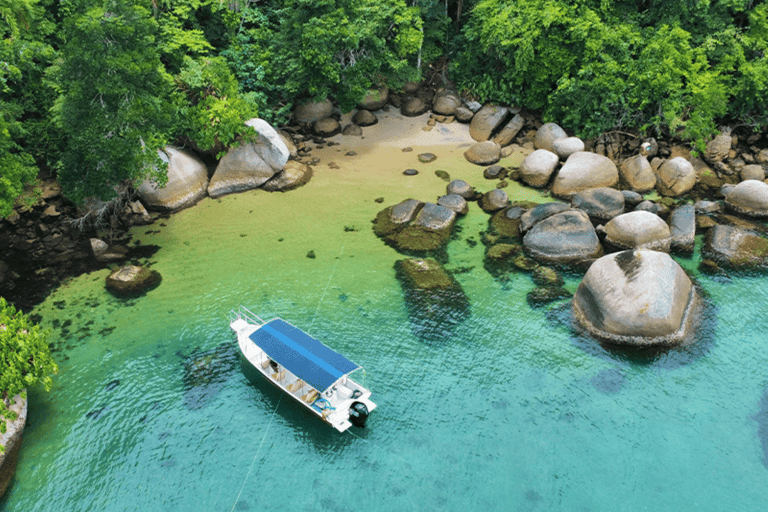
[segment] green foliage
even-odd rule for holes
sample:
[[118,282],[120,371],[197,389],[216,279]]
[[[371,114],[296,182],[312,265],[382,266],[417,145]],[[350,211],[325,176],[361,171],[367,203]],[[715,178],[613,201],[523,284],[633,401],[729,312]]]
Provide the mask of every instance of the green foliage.
[[177,88],[174,97],[180,122],[179,135],[193,141],[197,147],[204,151],[220,151],[230,146],[245,133],[245,121],[257,116],[258,110],[254,94],[240,95],[238,83],[223,57],[203,57],[196,59],[186,56],[181,71],[175,78]]
[[588,138],[613,128],[632,127],[647,131],[678,133],[700,147],[716,130],[716,122],[727,114],[753,118],[757,124],[764,123],[765,113],[759,98],[765,95],[768,73],[761,45],[765,45],[765,5],[741,0],[723,2],[675,0],[660,2],[532,0],[522,1],[480,0],[464,30],[465,49],[454,63],[454,75],[461,87],[483,98],[542,109],[546,119],[556,121]]
[[0,415],[12,420],[15,419],[13,413],[7,409],[8,400],[24,389],[39,383],[43,385],[46,391],[50,391],[52,384],[51,376],[59,371],[56,364],[52,359],[47,341],[48,332],[42,331],[38,325],[34,325],[24,313],[18,312],[0,296],[0,389],[3,399],[0,403]]
[[386,82],[395,86],[418,75],[409,58],[414,60],[422,41],[421,20],[418,7],[410,7],[402,0],[375,1],[371,0],[288,0],[263,7],[249,4],[242,12],[242,27],[225,55],[232,64],[244,91],[257,93],[256,98],[271,107],[285,108],[298,96],[324,97],[333,93],[345,111],[351,109],[362,97],[371,85]]
[[103,6],[93,7],[70,20],[66,27],[68,39],[62,51],[62,63],[56,77],[61,88],[61,95],[55,106],[55,118],[66,137],[66,145],[61,160],[59,180],[66,195],[78,203],[90,195],[108,199],[116,196],[115,187],[127,180],[135,182],[149,176],[161,182],[165,177],[156,151],[165,145],[169,138],[171,117],[170,104],[166,101],[173,83],[160,64],[155,37],[158,26],[147,10],[126,0],[106,0]]
[[13,141],[9,131],[9,126],[3,115],[0,115],[0,168],[2,172],[0,176],[0,218],[4,218],[11,214],[15,200],[24,191],[24,186],[35,178],[37,174],[37,169],[31,156],[20,151],[18,147]]

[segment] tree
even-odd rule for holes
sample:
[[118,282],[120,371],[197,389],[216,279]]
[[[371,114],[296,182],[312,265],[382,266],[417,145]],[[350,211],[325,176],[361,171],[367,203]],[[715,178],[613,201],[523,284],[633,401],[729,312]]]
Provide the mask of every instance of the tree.
[[170,139],[171,123],[171,107],[167,99],[173,86],[171,78],[162,68],[156,44],[157,24],[146,9],[127,0],[106,0],[103,5],[89,8],[69,21],[66,28],[67,40],[62,50],[62,64],[56,75],[62,91],[55,107],[55,117],[66,138],[66,144],[61,160],[58,177],[65,194],[77,203],[92,195],[106,200],[116,196],[115,188],[126,180],[137,182],[149,176],[162,183],[166,179],[164,166],[159,165],[157,151]]
[[[47,340],[48,333],[32,323],[25,315],[6,302],[4,298],[0,297],[0,392],[2,396],[0,403],[0,416],[4,416],[9,419],[14,420],[13,413],[7,408],[12,398],[24,389],[35,385],[39,383],[43,385],[46,391],[50,391],[52,384],[51,376],[59,371],[51,356]],[[0,425],[4,428],[5,422],[0,421]]]

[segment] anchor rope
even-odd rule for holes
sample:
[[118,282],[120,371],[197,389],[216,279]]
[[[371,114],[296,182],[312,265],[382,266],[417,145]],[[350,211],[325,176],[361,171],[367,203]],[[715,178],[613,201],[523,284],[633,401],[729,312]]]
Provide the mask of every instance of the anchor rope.
[[344,250],[345,245],[343,245],[340,252],[335,265],[330,275],[327,283],[319,300],[308,329],[312,330],[311,329],[313,325],[321,304],[326,294],[331,282],[339,263]]
[[240,498],[246,483],[249,477],[253,467],[257,459],[263,445],[272,423],[274,418],[281,403],[283,395],[281,394],[277,404],[270,418],[270,420],[265,431],[253,460],[246,475],[242,484],[239,492],[231,510],[234,511],[237,504]]

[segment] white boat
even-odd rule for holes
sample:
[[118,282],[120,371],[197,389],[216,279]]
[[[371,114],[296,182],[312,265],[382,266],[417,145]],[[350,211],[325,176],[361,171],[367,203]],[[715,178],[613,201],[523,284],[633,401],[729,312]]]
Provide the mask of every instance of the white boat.
[[362,385],[351,378],[351,374],[362,368],[303,331],[280,318],[275,318],[266,322],[244,307],[230,311],[230,327],[236,334],[244,364],[305,408],[341,433],[353,426],[364,427],[369,413],[377,407],[370,399],[371,392]]

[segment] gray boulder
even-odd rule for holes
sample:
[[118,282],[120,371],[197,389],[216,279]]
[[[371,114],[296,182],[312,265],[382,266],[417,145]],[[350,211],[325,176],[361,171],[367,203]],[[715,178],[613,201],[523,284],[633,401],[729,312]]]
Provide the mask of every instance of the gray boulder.
[[357,108],[360,109],[370,111],[375,111],[384,107],[387,103],[389,99],[389,89],[385,86],[380,87],[382,88],[368,90],[364,98],[357,104]]
[[762,181],[754,180],[747,180],[740,183],[728,190],[725,197],[725,203],[728,208],[738,213],[752,217],[768,217],[768,184]]
[[509,114],[509,108],[491,105],[485,105],[478,111],[474,115],[470,124],[470,136],[475,140],[480,142],[488,140],[494,132],[498,129]]
[[529,186],[540,187],[544,187],[549,181],[559,162],[558,156],[554,153],[545,149],[539,149],[528,155],[523,161],[520,166],[520,179]]
[[503,209],[509,205],[509,198],[506,192],[501,189],[494,189],[483,195],[479,203],[481,208],[485,211],[491,213]]
[[588,217],[584,212],[577,210],[571,210],[553,215],[535,224],[523,238],[523,244],[528,253],[535,259],[547,263],[573,264],[601,256],[603,250],[593,226]]
[[295,189],[308,183],[313,176],[313,172],[310,166],[300,162],[294,161],[289,161],[282,170],[261,186],[262,189],[271,192],[279,191],[284,192]]
[[619,182],[618,170],[615,164],[605,156],[589,152],[577,152],[572,154],[558,172],[554,180],[551,191],[553,195],[564,198],[569,199],[577,192],[591,188],[608,187],[615,187]]
[[639,193],[629,190],[622,190],[622,194],[623,194],[626,206],[633,207],[639,204],[643,201],[643,197]]
[[634,211],[614,217],[605,225],[606,241],[611,244],[621,249],[645,249],[668,252],[670,248],[671,236],[669,226],[658,216],[646,211]]
[[425,203],[414,199],[408,199],[392,207],[390,214],[390,221],[395,224],[405,224],[411,222],[415,217],[417,210]]
[[557,154],[554,147],[554,140],[563,139],[567,137],[566,132],[558,125],[554,123],[546,123],[537,130],[534,140],[534,147],[537,149],[545,149],[554,153]]
[[581,282],[573,299],[573,313],[578,322],[594,336],[612,343],[640,347],[675,344],[685,341],[692,326],[691,319],[698,300],[696,291],[686,273],[668,254],[654,251],[634,250],[610,254],[599,259],[592,264]]
[[689,254],[693,252],[695,243],[696,225],[696,211],[694,205],[681,205],[673,210],[669,217],[669,221],[671,237],[671,249],[677,251]]
[[589,217],[602,220],[609,220],[623,213],[625,205],[624,195],[619,191],[615,189],[603,187],[584,190],[575,194],[572,200],[572,206],[580,209],[587,213]]
[[466,181],[457,179],[451,181],[446,187],[446,193],[450,195],[453,194],[457,195],[465,199],[470,199],[475,196],[475,192],[474,188],[469,185]]
[[564,212],[570,209],[569,205],[565,203],[555,202],[546,203],[538,205],[524,212],[519,216],[520,220],[519,227],[520,233],[525,233],[533,227],[537,223],[553,215]]
[[415,97],[408,97],[403,100],[401,107],[401,112],[403,116],[410,117],[415,117],[423,114],[428,111],[429,107],[421,98]]
[[622,178],[633,191],[644,193],[648,192],[654,189],[657,179],[652,167],[646,156],[642,154],[638,154],[623,161],[620,167],[620,173]]
[[273,147],[271,139],[259,137],[257,142],[230,148],[220,161],[208,186],[208,194],[215,198],[226,194],[244,191],[258,187],[262,185],[283,169],[288,159],[289,154],[287,148],[276,133]]
[[585,150],[585,144],[579,137],[568,137],[556,139],[552,142],[553,149],[560,159],[564,161],[572,154],[576,152]]
[[765,267],[768,263],[768,239],[762,237],[750,230],[734,226],[718,224],[708,230],[702,249],[702,254],[704,258],[714,261],[719,264],[736,268]]
[[659,205],[652,201],[648,200],[644,200],[635,206],[634,211],[643,211],[658,215],[661,209]]
[[482,142],[477,142],[464,152],[464,156],[468,161],[477,165],[490,165],[500,161],[501,147],[495,142],[487,140]]
[[472,119],[474,115],[474,112],[468,108],[463,106],[459,106],[455,111],[455,116],[456,120],[462,123],[469,123]]
[[331,117],[328,117],[320,119],[313,124],[313,129],[314,133],[321,137],[326,138],[331,137],[341,132],[341,125],[335,118]]
[[517,135],[524,125],[524,118],[519,114],[515,114],[513,118],[505,125],[493,139],[494,142],[503,147],[509,145]]
[[750,165],[745,165],[741,172],[740,171],[742,181],[753,180],[764,181],[766,176],[764,168],[760,165],[756,164],[752,164]]
[[662,195],[674,197],[684,194],[691,190],[696,185],[696,174],[692,164],[683,157],[675,157],[664,162],[659,168],[657,172],[657,187],[660,194]]
[[707,145],[704,157],[706,161],[713,165],[724,161],[729,158],[732,145],[732,137],[729,131],[724,131],[717,136],[711,141]]
[[318,102],[310,101],[296,105],[293,112],[293,121],[300,124],[311,124],[319,120],[330,116],[334,110],[333,105],[329,99]]
[[451,116],[455,115],[457,109],[463,104],[459,96],[455,91],[446,89],[438,92],[433,99],[432,107],[432,111],[438,115]]
[[466,200],[459,195],[455,194],[447,194],[440,197],[437,202],[438,205],[448,208],[454,211],[460,215],[464,215],[468,213],[468,204]]
[[418,213],[414,222],[415,226],[424,228],[433,231],[437,231],[450,230],[456,219],[456,212],[449,208],[432,203],[425,203],[424,207]]
[[166,146],[164,150],[158,152],[161,159],[168,164],[167,174],[168,181],[165,187],[159,188],[149,180],[142,181],[137,190],[140,198],[147,207],[152,210],[170,211],[185,208],[194,204],[205,196],[208,188],[208,171],[206,165],[192,151]]
[[282,170],[290,157],[290,151],[280,135],[270,124],[263,120],[258,118],[254,118],[245,122],[246,126],[251,126],[258,135],[257,140],[252,143],[255,152],[266,164],[276,171]]
[[379,121],[375,114],[368,110],[360,109],[353,116],[351,120],[354,124],[362,127],[375,125]]

